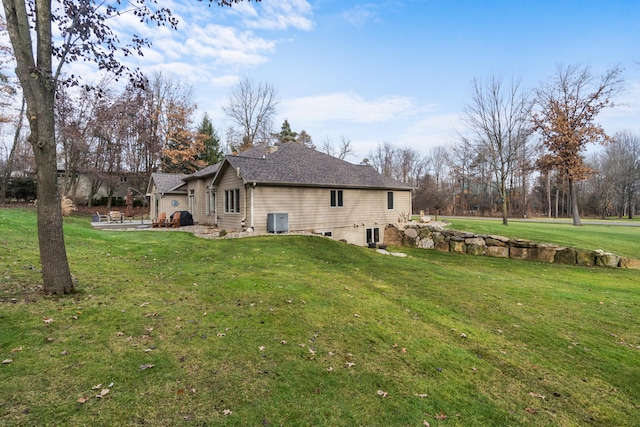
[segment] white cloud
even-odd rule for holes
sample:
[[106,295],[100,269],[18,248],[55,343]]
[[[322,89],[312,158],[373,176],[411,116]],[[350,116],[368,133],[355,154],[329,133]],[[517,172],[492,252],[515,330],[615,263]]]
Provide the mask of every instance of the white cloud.
[[249,10],[248,3],[241,8],[238,8],[239,12],[243,14],[245,25],[250,28],[272,30],[285,30],[289,28],[293,28],[304,31],[310,31],[314,26],[314,22],[309,18],[312,14],[312,6],[305,0],[281,0],[277,1],[267,1],[261,2],[259,6],[250,6],[251,10]]
[[398,96],[382,97],[370,100],[366,100],[356,94],[339,92],[331,94],[298,98],[283,101],[281,105],[285,117],[296,117],[305,122],[335,121],[348,121],[358,123],[376,123],[388,121],[400,115],[412,114],[415,109],[413,102],[410,98]]
[[375,22],[379,22],[378,14],[377,12],[380,6],[372,4],[365,4],[361,5],[358,5],[342,13],[342,18],[350,24],[356,27],[362,27],[371,21]]

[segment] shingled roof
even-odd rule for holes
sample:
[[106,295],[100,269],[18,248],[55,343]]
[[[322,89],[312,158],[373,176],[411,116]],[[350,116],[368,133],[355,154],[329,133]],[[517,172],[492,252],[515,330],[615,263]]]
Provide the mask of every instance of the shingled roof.
[[157,172],[152,174],[152,180],[155,184],[157,191],[161,193],[175,193],[186,192],[186,190],[180,190],[179,187],[183,186],[185,182],[184,181],[188,175],[182,174],[177,174],[161,173]]
[[297,143],[282,143],[275,147],[255,147],[237,156],[227,156],[220,167],[219,171],[223,170],[226,163],[235,170],[239,169],[239,174],[245,183],[253,183],[277,185],[361,188],[409,190],[413,188],[409,185],[380,175],[373,167],[364,165],[356,165],[320,152]]
[[222,162],[216,164],[208,166],[192,174],[191,174],[184,178],[183,177],[184,181],[187,181],[195,179],[206,178],[210,176],[214,176],[217,172]]

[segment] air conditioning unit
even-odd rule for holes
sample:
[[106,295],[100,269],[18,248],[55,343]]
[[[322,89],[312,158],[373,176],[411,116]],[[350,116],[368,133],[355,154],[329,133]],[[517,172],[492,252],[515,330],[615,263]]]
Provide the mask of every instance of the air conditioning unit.
[[288,213],[269,213],[267,220],[267,231],[271,233],[276,233],[287,232],[289,231],[288,220]]

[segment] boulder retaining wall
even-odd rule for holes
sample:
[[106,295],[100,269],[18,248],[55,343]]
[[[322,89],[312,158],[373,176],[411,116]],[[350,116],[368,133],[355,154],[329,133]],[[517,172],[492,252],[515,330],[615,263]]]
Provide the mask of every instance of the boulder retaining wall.
[[391,246],[410,246],[447,252],[543,262],[585,266],[596,266],[640,269],[640,261],[627,258],[599,250],[591,251],[578,249],[547,243],[540,243],[522,239],[510,239],[504,236],[492,235],[484,235],[447,229],[440,226],[425,224],[413,224],[405,225],[403,229],[391,224],[385,228],[384,243]]

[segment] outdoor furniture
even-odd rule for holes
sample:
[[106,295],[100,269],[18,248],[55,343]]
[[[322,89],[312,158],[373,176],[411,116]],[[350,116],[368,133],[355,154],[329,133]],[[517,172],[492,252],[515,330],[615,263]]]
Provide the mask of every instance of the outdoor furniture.
[[180,226],[180,219],[181,215],[180,211],[176,212],[171,216],[171,221],[168,226],[168,227],[179,228]]
[[118,222],[123,223],[124,219],[124,215],[119,211],[110,211],[108,215],[108,221],[111,222]]
[[160,214],[159,212],[157,219],[153,220],[152,221],[152,228],[156,228],[163,227],[167,226],[166,212],[161,212]]

